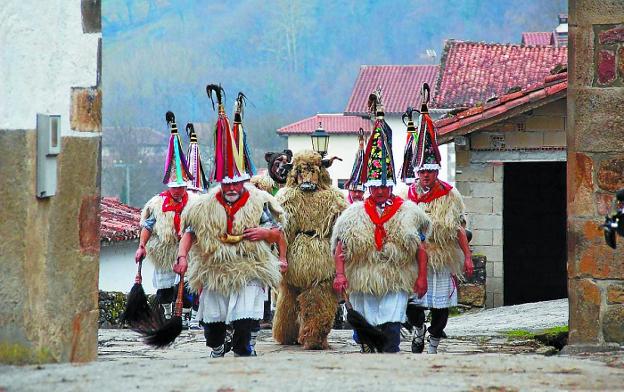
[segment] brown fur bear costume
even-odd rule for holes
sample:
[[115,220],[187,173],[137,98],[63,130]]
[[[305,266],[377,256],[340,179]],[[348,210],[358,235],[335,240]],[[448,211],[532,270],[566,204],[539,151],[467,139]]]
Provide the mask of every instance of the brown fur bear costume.
[[276,312],[273,325],[273,336],[279,344],[291,345],[299,343],[306,349],[328,349],[327,337],[333,324],[337,303],[337,298],[332,287],[335,271],[334,261],[330,249],[330,240],[333,227],[337,217],[348,207],[345,198],[339,190],[331,186],[331,181],[327,169],[333,160],[323,160],[318,153],[311,151],[303,151],[294,155],[292,166],[286,185],[276,195],[278,201],[286,212],[287,222],[284,228],[288,244],[288,270],[284,275],[279,290]]

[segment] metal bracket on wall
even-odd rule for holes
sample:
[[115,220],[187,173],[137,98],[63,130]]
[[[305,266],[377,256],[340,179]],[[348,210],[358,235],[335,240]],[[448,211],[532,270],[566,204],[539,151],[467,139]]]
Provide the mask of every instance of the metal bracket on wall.
[[46,198],[55,195],[57,186],[57,160],[61,150],[61,115],[37,114],[37,182],[36,186],[37,192],[36,196],[39,198]]

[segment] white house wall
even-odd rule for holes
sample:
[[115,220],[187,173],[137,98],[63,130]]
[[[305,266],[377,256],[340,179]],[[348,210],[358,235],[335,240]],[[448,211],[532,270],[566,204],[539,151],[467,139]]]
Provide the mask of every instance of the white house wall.
[[70,110],[71,88],[77,86],[95,86],[97,81],[97,60],[98,40],[102,34],[83,34],[80,0],[58,0],[38,1],[35,6],[25,7],[23,0],[8,0],[3,2],[0,13],[3,17],[0,26],[0,39],[3,49],[0,58],[0,100],[0,129],[36,129],[36,113],[61,114],[62,135],[72,134],[85,137],[84,133],[70,131]]
[[[137,265],[134,261],[134,256],[138,245],[138,241],[126,241],[102,246],[100,252],[99,289],[105,291],[118,291],[127,293],[133,285],[137,269]],[[143,287],[146,293],[154,294],[156,291],[152,284],[152,280],[154,268],[150,262],[146,260],[142,264]]]
[[[334,185],[338,185],[338,180],[342,179],[345,180],[349,178],[352,169],[354,158],[358,148],[358,138],[357,134],[331,134],[329,143],[328,156],[337,156],[343,159],[343,161],[335,161],[329,170]],[[392,115],[386,116],[386,120],[393,131],[393,153],[397,174],[398,177],[403,160],[403,154],[406,140],[407,128],[402,122],[399,116]],[[443,169],[440,173],[440,178],[445,181],[454,181],[454,177],[448,176],[448,170],[452,169],[454,172],[454,148],[449,149],[448,145],[442,145],[440,148]],[[303,135],[297,134],[288,136],[288,148],[295,152],[312,148],[311,140],[308,134]],[[449,150],[453,152],[453,159],[449,159]],[[370,133],[370,129],[365,131]]]

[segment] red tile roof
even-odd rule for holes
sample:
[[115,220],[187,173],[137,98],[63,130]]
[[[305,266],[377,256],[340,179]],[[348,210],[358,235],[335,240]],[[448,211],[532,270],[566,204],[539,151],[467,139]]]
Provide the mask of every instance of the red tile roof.
[[492,96],[499,96],[503,94],[509,89],[516,86],[523,88],[543,80],[556,65],[560,64],[567,65],[567,47],[541,46],[526,46],[507,44],[490,44],[449,40],[446,44],[442,58],[440,74],[436,84],[433,107],[440,108],[451,108],[470,107],[479,102],[484,102]]
[[380,86],[382,90],[385,113],[402,113],[410,106],[419,108],[421,103],[420,92],[422,84],[426,82],[433,88],[434,83],[438,76],[439,65],[363,65],[361,67],[349,100],[345,110],[345,114],[364,114],[368,112],[367,104],[370,93]]
[[314,132],[319,126],[320,121],[324,130],[331,134],[357,134],[361,127],[366,131],[370,131],[372,125],[369,119],[358,116],[351,116],[340,114],[318,114],[285,126],[276,130],[280,134],[308,134]]
[[[544,104],[557,99],[565,97],[567,92],[568,78],[567,72],[547,76],[540,82],[519,91],[503,95],[481,106],[476,106],[461,112],[454,116],[437,120],[434,124],[440,137],[443,141],[458,135],[473,132],[484,126],[497,122],[502,119],[510,116],[510,111],[516,108],[519,113],[528,110],[523,106],[530,105],[534,107],[542,106],[540,102]],[[470,131],[465,129],[470,125]]]
[[526,46],[541,46],[554,45],[558,42],[555,39],[553,32],[522,32],[522,39],[521,43]]
[[140,236],[140,209],[123,204],[117,198],[107,197],[103,197],[100,202],[101,213],[100,236],[101,242],[110,243],[136,239]]

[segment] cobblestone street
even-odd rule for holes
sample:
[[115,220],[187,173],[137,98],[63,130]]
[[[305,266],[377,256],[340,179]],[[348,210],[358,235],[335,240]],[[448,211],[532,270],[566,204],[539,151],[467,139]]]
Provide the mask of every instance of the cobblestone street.
[[518,329],[533,331],[566,325],[568,321],[568,299],[561,299],[511,306],[493,308],[477,312],[473,312],[449,319],[446,331],[449,336],[489,336],[511,330]]
[[[166,350],[147,349],[133,331],[104,329],[99,331],[99,359],[93,363],[15,367],[9,366],[0,367],[0,390],[15,391],[124,391],[136,389],[178,391],[274,391],[278,390],[299,391],[342,390],[370,391],[419,390],[505,391],[526,390],[621,390],[624,382],[624,355],[622,351],[616,353],[567,356],[543,356],[544,347],[533,340],[510,340],[499,332],[513,328],[538,329],[560,324],[568,315],[559,311],[564,301],[549,301],[540,305],[498,308],[454,317],[449,320],[448,338],[441,342],[439,355],[414,355],[409,350],[409,341],[405,340],[398,355],[361,355],[351,339],[351,330],[333,330],[330,336],[331,351],[304,352],[300,347],[276,346],[267,330],[262,331],[257,346],[259,356],[255,358],[234,358],[230,353],[223,359],[211,359],[201,331],[185,331],[172,347]],[[489,333],[470,334],[466,331],[480,325],[487,331],[487,322],[493,323]],[[510,322],[518,317],[523,318],[514,325]],[[553,318],[548,321],[549,312]]]

